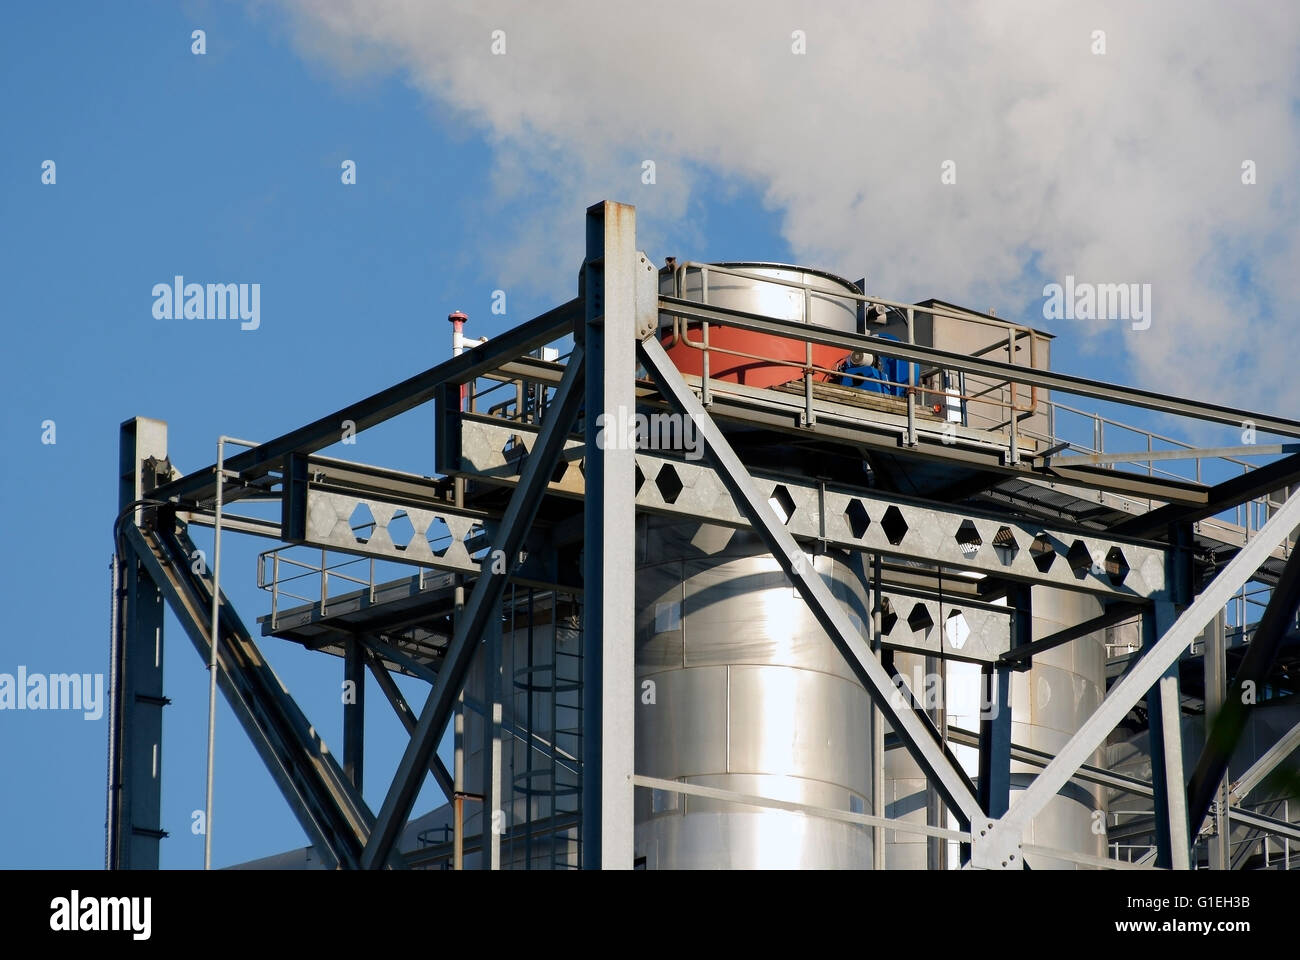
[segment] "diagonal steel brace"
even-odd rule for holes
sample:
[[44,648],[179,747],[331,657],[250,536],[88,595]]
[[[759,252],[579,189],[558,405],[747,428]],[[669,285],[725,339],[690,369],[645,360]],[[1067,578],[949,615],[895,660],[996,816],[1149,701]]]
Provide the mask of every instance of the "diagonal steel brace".
[[675,408],[691,418],[708,451],[709,456],[736,503],[766,543],[820,623],[907,748],[938,789],[945,802],[965,827],[984,818],[968,779],[951,754],[938,742],[918,711],[898,704],[898,688],[821,578],[753,484],[749,473],[658,342],[652,338],[640,342],[640,353],[648,371]]
[[575,345],[562,379],[546,415],[532,451],[525,459],[519,483],[514,491],[499,528],[501,540],[488,558],[500,551],[505,564],[485,563],[461,614],[456,619],[454,634],[436,679],[399,764],[361,858],[361,867],[372,870],[391,861],[397,837],[407,820],[432,757],[468,671],[475,650],[491,617],[498,616],[502,593],[527,532],[531,526],[584,395],[585,353],[581,345]]

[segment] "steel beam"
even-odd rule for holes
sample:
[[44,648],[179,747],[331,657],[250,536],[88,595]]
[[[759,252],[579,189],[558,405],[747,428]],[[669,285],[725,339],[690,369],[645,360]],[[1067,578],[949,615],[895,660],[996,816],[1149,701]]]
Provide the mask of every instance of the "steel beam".
[[[226,461],[226,468],[249,481],[264,475],[291,453],[311,453],[339,442],[346,422],[351,421],[357,433],[434,399],[442,384],[466,383],[506,361],[513,360],[570,332],[582,313],[582,302],[576,298],[483,343],[467,348],[462,354],[314,422],[271,440]],[[201,500],[212,495],[215,464],[160,486],[155,492],[160,499]]]
[[1230,812],[1230,818],[1233,823],[1240,823],[1262,833],[1294,840],[1300,841],[1300,825],[1288,821],[1270,817],[1251,811],[1233,807]]
[[982,810],[963,772],[918,710],[898,703],[898,691],[889,675],[853,625],[842,608],[757,488],[733,450],[655,339],[643,340],[639,349],[647,369],[674,406],[692,419],[709,455],[736,502],[768,546],[831,639],[914,758],[943,795],[945,802],[963,823],[970,824],[982,818]]
[[639,328],[653,330],[658,321],[653,302],[657,291],[657,272],[636,246],[634,207],[607,202],[589,207],[586,219],[586,259],[583,266],[585,321],[583,332],[588,366],[584,417],[586,438],[584,523],[583,687],[582,867],[625,869],[633,868],[634,769],[635,664],[634,659],[635,557],[627,542],[634,528],[635,448],[618,428],[635,414],[636,345]]
[[[873,699],[871,707],[871,746],[870,751],[872,802],[874,814],[878,819],[885,819],[887,808],[885,793],[885,725],[883,713]],[[883,560],[878,554],[871,557],[872,567],[873,601],[871,615],[871,654],[883,661],[887,657],[892,660],[892,653],[886,653],[883,646],[882,620],[884,611],[882,600]],[[887,868],[885,828],[878,824],[873,831],[873,870],[883,870]],[[892,666],[888,672],[893,673]]]
[[343,725],[344,729],[343,765],[344,773],[360,793],[363,788],[365,708],[365,665],[364,648],[358,640],[352,639],[346,643],[344,665]]
[[[1203,634],[1204,733],[1207,742],[1213,734],[1213,725],[1222,707],[1227,692],[1226,637],[1226,615],[1221,609],[1207,626]],[[1226,774],[1219,783],[1212,809],[1214,832],[1208,843],[1208,858],[1213,869],[1228,870],[1231,866],[1230,822],[1228,816],[1229,797]]]
[[1250,422],[1261,432],[1300,437],[1300,421],[1262,415],[1230,407],[1182,399],[1165,394],[1029,367],[867,335],[844,333],[831,329],[662,295],[658,300],[662,311],[690,321],[706,321],[712,325],[728,326],[804,341],[873,353],[1031,386],[1235,426]]
[[1210,517],[1241,504],[1278,490],[1283,490],[1300,479],[1300,454],[1294,454],[1213,486],[1207,492],[1207,502],[1202,505],[1167,504],[1148,513],[1131,517],[1113,526],[1110,532],[1132,536],[1159,536],[1177,522],[1193,522]]
[[[301,537],[289,537],[290,541],[334,551],[381,558],[449,571],[476,574],[480,564],[471,557],[466,542],[481,526],[481,519],[453,510],[428,510],[402,505],[390,498],[307,488],[304,492],[306,528]],[[372,528],[358,533],[351,528],[350,516],[360,506],[366,507],[375,521]],[[409,536],[396,534],[392,526],[399,513],[406,516],[414,532]],[[443,540],[440,531],[444,528],[451,539]]]
[[[1110,691],[1101,705],[1070,739],[1054,759],[1013,804],[1006,815],[984,827],[988,834],[973,852],[973,860],[980,866],[995,867],[1018,847],[1022,831],[1098,747],[1140,698],[1159,680],[1215,614],[1292,530],[1300,523],[1300,496],[1292,496],[1189,606],[1155,644]],[[1191,805],[1189,821],[1198,825],[1204,814],[1197,818]]]
[[[1226,774],[1229,759],[1245,728],[1251,707],[1257,700],[1284,637],[1294,624],[1300,602],[1300,550],[1288,559],[1239,665],[1235,677],[1196,765],[1187,788],[1189,820],[1194,830],[1199,830],[1221,781]],[[1283,519],[1294,513],[1300,494],[1295,494],[1268,522],[1242,554],[1246,553]],[[1277,539],[1281,539],[1296,528],[1294,518]]]
[[1142,613],[1143,605],[1138,603],[1119,602],[1108,605],[1102,614],[1083,623],[1065,628],[1039,640],[1017,645],[999,658],[999,662],[1005,664],[1020,664],[1031,660],[1034,656],[1069,642],[1089,635],[1105,628],[1128,620]]
[[[1091,528],[1034,522],[994,511],[972,509],[886,493],[876,489],[810,482],[806,477],[757,472],[750,475],[767,499],[781,491],[795,506],[785,528],[798,540],[980,572],[994,578],[1036,583],[1097,594],[1111,600],[1146,600],[1166,590],[1167,548],[1161,544],[1117,537]],[[635,463],[644,479],[635,493],[636,509],[742,528],[751,524],[730,497],[723,477],[708,463],[687,461],[637,449]],[[517,435],[526,446],[531,441],[531,429],[525,425],[467,416],[462,421],[462,473],[509,487],[517,483],[515,462],[502,451],[507,439]],[[585,495],[582,472],[570,469],[551,491],[577,499]],[[587,455],[581,441],[573,437],[566,447],[565,458],[580,461]],[[1114,550],[1118,560],[1113,578],[1109,558]]]
[[1011,648],[1016,612],[1007,606],[985,604],[953,597],[939,590],[926,594],[909,590],[884,587],[880,596],[895,615],[890,630],[882,634],[882,645],[887,648],[947,659],[986,664],[997,662]]
[[632,779],[635,786],[689,796],[695,796],[724,802],[797,813],[829,820],[923,835],[929,838],[960,843],[969,842],[969,833],[893,818],[881,817],[797,802],[770,798],[709,786],[640,775],[635,775]]
[[[1158,867],[1182,870],[1190,869],[1189,830],[1184,782],[1178,659],[1175,660],[1147,693],[1148,741],[1152,765]],[[1142,620],[1143,649],[1148,651],[1154,646],[1172,620],[1172,604],[1156,603],[1151,610],[1144,612]]]
[[[417,722],[416,718],[408,703],[390,674],[376,654],[368,648],[363,648],[366,663],[379,686],[393,708],[408,735],[414,730]],[[435,752],[430,761],[429,771],[449,801],[453,801],[455,790],[452,776]]]
[[[1079,784],[1094,784],[1149,798],[1154,797],[1154,790],[1150,782],[1123,774],[1119,774],[1083,763],[1069,779]],[[1044,769],[1054,758],[1054,754],[1013,743],[1009,746],[1011,760]],[[980,746],[980,733],[950,726],[947,730],[950,742],[976,748]]]
[[1010,667],[989,665],[982,668],[983,702],[989,706],[981,712],[978,744],[979,758],[978,798],[987,817],[998,818],[1006,812],[1010,803],[1010,769],[1012,758],[1012,710],[1010,700]]
[[[109,759],[107,865],[108,869],[159,869],[160,841],[167,833],[162,829],[161,792],[163,709],[169,702],[163,692],[163,602],[161,590],[135,553],[114,532],[118,553],[113,588],[117,618],[112,625],[109,690]],[[158,465],[167,462],[167,424],[157,420],[137,418],[120,425],[118,508],[123,512],[152,492]],[[138,510],[120,520],[119,524],[139,522],[144,511]]]
[[533,452],[525,459],[520,484],[513,493],[501,523],[495,557],[501,560],[479,576],[462,614],[456,617],[455,631],[435,683],[419,717],[361,857],[362,867],[375,869],[389,862],[400,830],[408,818],[422,779],[464,680],[483,629],[492,617],[498,616],[502,592],[540,504],[549,477],[582,397],[584,351],[576,345],[564,377],[550,405]]
[[501,767],[502,703],[501,652],[502,634],[500,616],[490,620],[484,629],[484,640],[479,649],[483,659],[483,709],[481,714],[483,735],[481,759],[482,768],[482,813],[481,832],[482,870],[500,870],[500,836],[506,825],[505,818],[508,814],[503,805]]
[[127,549],[119,561],[119,624],[114,641],[110,704],[112,723],[110,732],[109,837],[109,869],[159,869],[160,840],[167,835],[162,827],[161,794],[163,711],[169,702],[163,693],[163,594],[134,550]]
[[[220,636],[218,640],[218,683],[249,738],[263,760],[323,861],[330,866],[355,867],[373,817],[328,749],[262,655],[227,598],[220,603]],[[205,661],[209,653],[210,582],[192,570],[191,560],[196,548],[182,530],[171,533],[127,525],[126,532],[129,542],[163,592],[176,617]]]
[[[940,827],[946,824],[946,811],[943,796],[937,785],[931,781],[927,783],[925,792],[926,804],[926,822],[932,826]],[[947,869],[948,855],[946,841],[938,837],[928,837],[927,842],[927,868],[933,872]],[[941,746],[945,753],[949,752],[946,734],[946,696],[941,696],[927,709],[927,716],[939,733]],[[947,676],[944,662],[938,657],[930,655],[923,658],[927,677],[939,677],[939,690],[947,691]]]
[[[410,654],[380,640],[372,634],[364,633],[358,638],[363,645],[379,656],[400,667],[409,674],[432,685],[437,682],[437,672],[430,666],[417,660]],[[366,629],[374,629],[369,624]]]
[[1040,855],[1046,857],[1068,861],[1083,865],[1105,869],[1130,870],[1151,870],[1156,868],[1148,865],[1144,859],[1131,863],[1106,857],[1102,857],[1040,845],[1026,844],[1023,848],[1024,853]]
[[1291,756],[1300,746],[1300,723],[1297,723],[1251,765],[1231,786],[1231,795],[1233,802],[1239,803],[1280,764]]
[[1170,461],[1205,458],[1212,459],[1251,456],[1261,456],[1300,452],[1300,444],[1262,444],[1260,445],[1230,446],[1211,448],[1183,448],[1172,450],[1152,450],[1118,453],[1081,454],[1068,457],[1049,458],[1049,465],[1054,468],[1058,466],[1092,466],[1119,463]]

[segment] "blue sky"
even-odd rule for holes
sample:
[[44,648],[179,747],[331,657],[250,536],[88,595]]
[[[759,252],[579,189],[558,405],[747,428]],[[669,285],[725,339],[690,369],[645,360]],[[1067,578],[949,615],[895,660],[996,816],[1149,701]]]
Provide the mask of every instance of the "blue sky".
[[[110,528],[115,513],[118,424],[137,414],[169,421],[171,459],[184,471],[211,463],[218,434],[268,439],[432,365],[448,354],[447,312],[459,308],[471,314],[470,334],[488,337],[573,295],[585,204],[608,198],[644,205],[651,256],[821,262],[855,276],[878,274],[865,248],[808,239],[807,211],[771,171],[694,143],[664,146],[660,188],[641,183],[640,143],[596,169],[560,121],[548,128],[541,114],[492,118],[468,95],[447,94],[405,55],[386,68],[344,69],[311,44],[302,7],[293,15],[277,4],[12,4],[0,13],[0,66],[6,94],[0,107],[0,259],[4,276],[3,437],[7,458],[0,498],[7,529],[0,671],[107,673]],[[0,866],[93,867],[103,864],[106,722],[60,712],[0,713]],[[207,673],[182,631],[169,616],[164,747],[165,867],[199,867],[203,841],[189,832],[190,814],[203,803]],[[223,702],[218,719],[215,863],[223,866],[305,844],[302,833]],[[1043,326],[1034,290],[1060,273],[1061,258],[1031,237],[1006,247],[1017,267],[993,285],[948,277],[918,257],[889,264],[915,297],[1007,296],[999,313]],[[151,288],[179,274],[198,282],[258,282],[262,289],[260,330],[242,332],[235,321],[153,319]],[[337,753],[341,750],[340,663],[267,639],[264,652]],[[1053,348],[1058,369],[1133,383],[1151,368],[1131,343],[1067,325]],[[432,472],[432,411],[418,411],[334,454],[408,470]],[[376,688],[368,700],[367,800],[377,809],[404,735]],[[253,579],[258,543],[227,539],[224,584],[248,623],[268,609]],[[1255,279],[1247,243],[1227,285]],[[505,317],[488,311],[495,288],[509,292]],[[1289,387],[1268,411],[1295,416]],[[357,185],[340,184],[340,163],[357,162]],[[880,229],[865,214],[847,233],[869,235]],[[576,102],[551,108],[562,118],[596,107]],[[190,53],[195,28],[206,30],[206,55]],[[40,182],[46,159],[57,163],[55,185]],[[1266,313],[1295,306],[1283,288]],[[40,442],[46,419],[56,423],[56,443]],[[409,700],[423,702],[419,684],[404,682]],[[1222,243],[1253,232],[1235,223]],[[1280,221],[1265,221],[1258,235],[1277,235]],[[438,801],[427,786],[417,811]],[[1249,355],[1234,375],[1251,376]]]
[[[107,673],[108,583],[119,423],[137,414],[168,420],[171,458],[184,470],[212,462],[218,434],[267,439],[428,367],[449,354],[448,311],[459,308],[471,314],[470,334],[488,337],[553,305],[512,286],[493,264],[469,253],[464,237],[486,237],[515,214],[507,204],[487,211],[489,145],[438,123],[426,103],[396,78],[347,89],[297,57],[272,22],[254,21],[240,6],[212,5],[198,18],[168,4],[82,5],[61,13],[50,7],[5,11],[0,29],[6,96],[0,194],[5,272],[4,439],[12,456],[1,489],[13,546],[3,558],[7,616],[0,642],[0,671]],[[0,866],[94,867],[102,864],[107,725],[70,712],[0,713],[0,751],[8,768],[0,798]],[[203,806],[207,684],[205,666],[169,613],[165,664],[168,707],[164,737],[165,867],[200,867],[203,841],[189,831],[191,811]],[[306,844],[304,836],[223,700],[219,708],[213,862],[224,865]],[[261,329],[241,332],[238,322],[153,319],[151,288],[179,274],[198,282],[260,282]],[[341,750],[340,663],[269,640],[264,652],[336,752]],[[432,473],[432,413],[410,415],[332,454]],[[702,221],[721,221],[762,258],[788,258],[789,250],[753,196],[700,209]],[[367,799],[376,810],[404,734],[370,680]],[[223,580],[246,623],[270,609],[255,585],[255,554],[270,545],[230,536],[224,542]],[[208,54],[192,55],[190,33],[196,23],[208,31]],[[506,317],[490,314],[491,291],[508,289]],[[359,165],[355,188],[339,183],[344,158]],[[561,226],[581,242],[583,209]],[[56,161],[56,184],[40,183],[45,159]],[[42,421],[55,420],[55,444],[41,444]],[[576,284],[577,263],[556,267],[567,283]],[[402,681],[409,700],[422,704],[420,685]],[[437,802],[436,789],[422,794],[420,810]]]

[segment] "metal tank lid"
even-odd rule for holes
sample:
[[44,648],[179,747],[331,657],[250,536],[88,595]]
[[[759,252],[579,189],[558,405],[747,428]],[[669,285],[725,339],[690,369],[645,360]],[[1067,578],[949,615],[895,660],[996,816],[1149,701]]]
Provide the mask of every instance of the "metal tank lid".
[[796,272],[817,276],[842,286],[852,291],[862,293],[857,284],[831,272],[808,266],[776,262],[754,261],[719,261],[709,265],[741,270],[755,268]]

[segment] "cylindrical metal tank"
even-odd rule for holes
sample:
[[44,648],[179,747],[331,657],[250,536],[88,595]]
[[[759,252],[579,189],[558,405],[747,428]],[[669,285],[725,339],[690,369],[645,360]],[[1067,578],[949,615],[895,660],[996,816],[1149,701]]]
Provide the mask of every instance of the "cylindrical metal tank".
[[[636,769],[643,775],[856,812],[870,809],[869,697],[755,533],[642,514],[637,529],[637,677],[642,693],[636,718]],[[867,868],[871,865],[871,832],[867,827],[799,814],[655,790],[637,790],[635,850],[650,868]],[[869,621],[866,591],[846,560],[832,554],[810,559],[860,629]]]
[[[759,537],[750,531],[643,512],[636,519],[636,772],[640,775],[856,813],[872,813],[871,699]],[[503,629],[503,814],[512,831],[501,855],[504,865],[574,866],[579,861],[574,829],[582,717],[576,607],[566,600],[563,619],[546,609],[554,600],[540,600]],[[871,868],[874,830],[862,825],[666,790],[635,790],[635,856],[649,868]],[[1055,754],[1098,706],[1105,692],[1104,635],[1095,634],[1045,652],[1012,680],[1012,739],[1016,744]],[[848,331],[857,330],[856,287],[828,273],[776,264],[723,264],[769,280],[708,273],[708,303]],[[710,328],[710,345],[768,358],[761,360],[718,353],[710,358],[710,376],[752,386],[776,386],[802,376],[805,346],[800,342],[724,328]],[[1069,783],[1026,828],[1025,843],[1096,855],[1106,854],[1102,791]],[[928,784],[907,751],[895,747],[884,757],[884,815],[925,824]],[[870,631],[872,597],[859,571],[871,568],[835,551],[809,559],[863,636]],[[1091,595],[1035,586],[1032,591],[1034,640],[1095,617],[1102,607]],[[947,723],[978,731],[981,694],[979,665],[948,661],[940,668]],[[924,835],[885,831],[884,858],[888,868],[927,868],[929,857]],[[692,267],[660,274],[661,292],[702,300],[705,272]],[[659,332],[679,370],[701,373],[701,351],[672,339],[671,320]],[[467,726],[467,783],[474,784],[482,766],[482,726],[470,716]],[[898,653],[894,662],[918,694],[925,690],[925,658]],[[954,752],[973,780],[979,772],[976,750],[954,745]],[[1018,763],[1012,766],[1012,791],[1025,788],[1038,769]],[[1034,868],[1072,868],[1074,862],[1037,855],[1026,858]],[[833,368],[846,353],[813,351],[815,364]],[[542,844],[527,840],[534,825],[560,828]],[[809,282],[819,293],[811,298],[777,280]],[[947,865],[957,866],[958,849],[949,844]],[[475,672],[467,691],[480,689],[483,678]]]
[[[752,262],[733,262],[713,265],[771,280],[740,277],[695,265],[661,272],[659,292],[713,305],[852,333],[857,331],[858,302],[842,294],[859,292],[855,284],[826,272],[788,265]],[[710,326],[709,337],[710,377],[757,387],[775,386],[800,378],[807,359],[805,342],[727,327]],[[673,321],[666,314],[661,320],[660,337],[677,367],[684,373],[701,375],[703,367],[703,350],[673,338]],[[815,344],[812,349],[812,363],[824,369],[835,369],[850,351]],[[692,344],[702,342],[701,325],[692,322],[685,331]],[[809,285],[811,293],[779,281]],[[814,378],[825,381],[830,375],[817,373]]]
[[[1012,743],[1055,754],[1099,705],[1105,691],[1104,630],[1037,655],[1030,671],[1011,675]],[[1098,856],[1105,856],[1104,801],[1102,789],[1069,782],[1024,832],[1024,843]],[[915,761],[904,750],[896,749],[887,753],[885,768],[886,816],[926,823],[926,781]],[[1103,611],[1097,599],[1081,593],[1036,586],[1031,591],[1033,639],[1039,639],[1099,615]],[[968,730],[979,730],[981,697],[979,665],[948,661],[941,669],[943,700],[949,725]],[[887,833],[886,866],[891,869],[927,869],[927,842],[921,834]],[[896,664],[914,690],[924,678],[924,657],[896,654]],[[1039,771],[1033,766],[1012,762],[1012,803]],[[976,749],[955,744],[952,750],[973,781],[978,777],[978,755]],[[1026,858],[1031,866],[1040,869],[1075,869],[1075,862],[1033,854]],[[948,866],[956,866],[957,849],[949,847]],[[1100,752],[1088,762],[1102,764]]]

